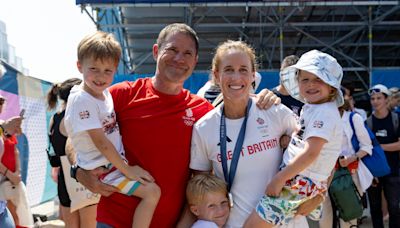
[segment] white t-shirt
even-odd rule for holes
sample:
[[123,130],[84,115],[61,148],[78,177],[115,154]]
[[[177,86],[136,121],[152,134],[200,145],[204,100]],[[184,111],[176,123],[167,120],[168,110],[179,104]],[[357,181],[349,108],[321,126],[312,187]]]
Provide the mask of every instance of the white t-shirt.
[[[231,190],[234,202],[234,206],[231,211],[226,227],[241,227],[257,204],[259,200],[264,194],[267,185],[277,172],[282,160],[282,152],[279,141],[281,136],[285,134],[290,135],[297,127],[297,123],[295,115],[292,111],[283,105],[274,106],[267,110],[261,110],[257,108],[253,99],[248,119],[246,132],[242,151],[238,163],[237,170]],[[209,171],[214,170],[215,175],[224,181],[224,176],[220,159],[220,133],[221,108],[218,107],[208,113],[204,116],[194,125],[192,139],[190,168],[194,170],[205,171]],[[226,118],[228,162],[228,169],[230,165],[229,157],[233,152],[242,123],[244,118],[231,120]]]
[[121,156],[124,156],[124,151],[118,125],[117,126],[116,117],[114,110],[112,97],[108,90],[103,91],[106,100],[101,100],[94,97],[82,89],[80,85],[76,85],[71,90],[68,100],[64,119],[66,131],[71,139],[74,148],[77,154],[77,164],[84,169],[91,170],[110,163],[101,153],[96,147],[87,132],[87,130],[102,128],[106,136],[112,143]]
[[214,222],[203,220],[197,220],[192,226],[191,228],[218,228],[218,227]]
[[317,104],[305,104],[301,112],[299,121],[301,126],[300,131],[293,135],[287,150],[285,151],[283,160],[286,165],[291,161],[303,150],[306,140],[311,137],[318,137],[326,140],[327,141],[322,148],[318,157],[313,163],[300,173],[316,182],[326,181],[330,175],[332,170],[341,151],[341,148],[343,129],[341,118],[335,102],[327,102],[329,103]]

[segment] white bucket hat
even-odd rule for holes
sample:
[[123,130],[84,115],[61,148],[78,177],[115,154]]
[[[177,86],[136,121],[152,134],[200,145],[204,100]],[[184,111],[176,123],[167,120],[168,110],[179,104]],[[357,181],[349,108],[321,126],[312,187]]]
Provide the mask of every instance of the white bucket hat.
[[341,66],[340,66],[335,58],[327,54],[317,50],[311,50],[311,51],[304,53],[296,64],[288,67],[281,71],[280,75],[282,83],[291,96],[300,101],[305,103],[305,99],[300,96],[299,92],[299,88],[297,74],[298,70],[303,70],[311,73],[315,75],[327,84],[333,87],[337,90],[337,94],[336,103],[339,108],[344,103],[343,94],[340,88],[341,81],[343,76],[343,71]]

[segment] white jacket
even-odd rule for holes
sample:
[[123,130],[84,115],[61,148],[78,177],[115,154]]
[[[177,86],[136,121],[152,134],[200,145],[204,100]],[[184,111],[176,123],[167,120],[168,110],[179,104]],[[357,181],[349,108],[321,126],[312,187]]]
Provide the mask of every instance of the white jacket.
[[[372,143],[367,130],[364,125],[364,121],[360,115],[356,113],[353,117],[353,122],[358,141],[359,141],[360,150],[364,151],[371,155],[372,153]],[[346,142],[342,142],[342,151],[347,150],[352,154],[356,153],[353,148],[351,140],[353,133],[350,123],[350,112],[345,110],[342,116],[344,134],[346,138]],[[358,170],[357,172],[360,180],[360,184],[363,192],[365,192],[367,188],[371,185],[373,179],[372,175],[368,169],[360,159]]]

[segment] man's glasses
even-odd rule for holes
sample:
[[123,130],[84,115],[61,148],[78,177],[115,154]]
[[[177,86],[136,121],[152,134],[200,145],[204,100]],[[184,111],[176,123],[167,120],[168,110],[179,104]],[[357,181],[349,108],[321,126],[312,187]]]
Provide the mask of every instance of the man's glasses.
[[372,88],[368,90],[368,94],[371,95],[375,93],[379,93],[383,91],[382,90],[378,88]]

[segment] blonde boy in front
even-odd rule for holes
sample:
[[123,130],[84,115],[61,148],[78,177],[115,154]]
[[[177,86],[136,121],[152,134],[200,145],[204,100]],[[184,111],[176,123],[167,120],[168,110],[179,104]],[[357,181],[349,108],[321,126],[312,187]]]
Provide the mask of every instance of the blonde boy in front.
[[[341,118],[337,108],[343,104],[343,95],[340,89],[340,85],[343,74],[342,68],[332,56],[316,50],[312,50],[302,55],[297,63],[281,72],[281,76],[283,84],[291,96],[305,103],[299,118],[300,130],[292,135],[291,141],[284,155],[281,169],[268,185],[265,193],[245,224],[245,227],[271,227],[275,225],[285,225],[295,216],[298,206],[307,200],[315,196],[324,194],[327,189],[327,181],[340,153],[342,133],[343,132]],[[316,220],[320,219],[321,206],[310,213],[309,218]]]
[[198,174],[189,180],[186,192],[187,198],[191,212],[199,219],[193,224],[192,228],[221,228],[226,222],[228,218],[230,210],[229,202],[227,196],[227,187],[224,181],[213,175],[207,174]]
[[78,58],[77,65],[78,69],[83,75],[83,82],[79,85],[74,86],[71,90],[66,109],[65,118],[65,125],[68,135],[71,139],[73,146],[77,153],[77,165],[82,168],[87,170],[91,170],[101,167],[111,168],[108,173],[100,177],[103,182],[115,186],[124,194],[141,198],[141,201],[134,215],[133,220],[132,227],[142,228],[150,226],[151,220],[161,194],[159,187],[155,183],[153,177],[146,171],[137,165],[133,166],[129,166],[124,156],[124,150],[115,115],[112,97],[107,88],[111,85],[118,66],[121,54],[121,48],[119,44],[112,35],[104,32],[99,31],[95,33],[87,36],[79,43],[78,50]]

